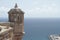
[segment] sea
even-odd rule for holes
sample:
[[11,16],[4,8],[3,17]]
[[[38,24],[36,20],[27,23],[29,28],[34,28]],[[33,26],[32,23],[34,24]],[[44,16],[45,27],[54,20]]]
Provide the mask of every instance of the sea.
[[[51,35],[58,34],[56,35],[60,34],[60,18],[25,18],[24,21],[24,29],[25,33],[23,37],[23,40],[50,40],[49,37]],[[8,22],[8,19],[4,18],[5,19],[1,18],[0,17],[0,22]]]

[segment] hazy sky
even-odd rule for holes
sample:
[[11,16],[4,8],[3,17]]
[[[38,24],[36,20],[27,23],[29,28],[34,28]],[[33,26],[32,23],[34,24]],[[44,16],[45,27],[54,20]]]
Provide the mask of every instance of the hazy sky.
[[21,10],[22,9],[25,13],[25,18],[60,18],[60,0],[0,0],[0,17],[8,17],[8,16],[7,12],[12,8],[14,7],[15,3],[17,3]]

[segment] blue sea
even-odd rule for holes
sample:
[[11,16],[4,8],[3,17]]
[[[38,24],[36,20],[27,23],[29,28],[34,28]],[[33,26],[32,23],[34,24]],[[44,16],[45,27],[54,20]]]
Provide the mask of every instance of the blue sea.
[[[23,39],[24,40],[49,40],[49,35],[54,34],[60,34],[60,18],[25,18],[24,21],[24,29],[25,33]],[[7,22],[9,20],[7,19],[0,19],[0,22]]]

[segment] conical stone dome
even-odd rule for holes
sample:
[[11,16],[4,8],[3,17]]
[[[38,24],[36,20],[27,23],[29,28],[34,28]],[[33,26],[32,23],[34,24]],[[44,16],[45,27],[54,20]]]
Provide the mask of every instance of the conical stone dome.
[[19,8],[18,7],[16,2],[14,9],[13,7],[8,13],[10,14],[11,13],[25,13]]

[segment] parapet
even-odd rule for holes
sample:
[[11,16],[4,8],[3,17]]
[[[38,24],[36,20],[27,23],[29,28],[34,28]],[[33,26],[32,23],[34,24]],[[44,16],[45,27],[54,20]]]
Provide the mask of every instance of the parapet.
[[13,34],[13,29],[11,27],[5,26],[1,26],[0,24],[0,40],[12,40]]
[[0,22],[0,25],[3,26],[10,26],[10,22]]

